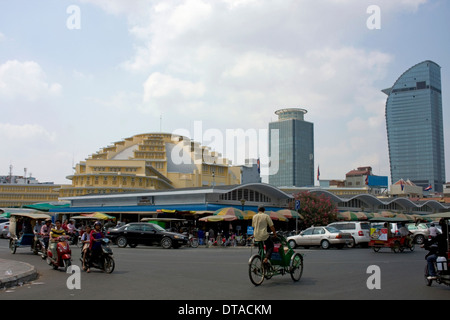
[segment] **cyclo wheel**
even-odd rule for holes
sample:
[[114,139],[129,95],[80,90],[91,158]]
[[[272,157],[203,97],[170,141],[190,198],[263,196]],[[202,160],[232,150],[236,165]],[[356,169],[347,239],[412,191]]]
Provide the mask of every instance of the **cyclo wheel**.
[[249,276],[252,283],[256,286],[261,285],[264,280],[264,270],[263,263],[262,259],[260,255],[254,255],[250,258],[249,263]]
[[290,264],[290,274],[293,281],[299,281],[302,275],[303,271],[303,257],[300,253],[296,253],[291,257]]

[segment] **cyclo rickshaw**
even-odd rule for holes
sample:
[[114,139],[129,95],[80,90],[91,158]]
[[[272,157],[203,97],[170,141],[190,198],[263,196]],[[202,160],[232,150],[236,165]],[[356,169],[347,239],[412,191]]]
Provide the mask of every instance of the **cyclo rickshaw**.
[[274,244],[274,250],[269,263],[266,266],[263,262],[265,255],[265,247],[263,242],[255,242],[255,246],[258,246],[258,253],[252,255],[249,260],[249,276],[252,283],[257,286],[263,283],[264,279],[270,279],[275,275],[283,275],[289,272],[293,281],[299,281],[303,272],[303,257],[300,253],[296,253],[289,245],[284,237],[279,234],[277,238],[273,238]]
[[390,248],[394,253],[402,252],[406,249],[410,249],[409,250],[414,252],[415,246],[412,240],[409,236],[401,236],[397,230],[392,232],[392,224],[412,222],[411,220],[400,218],[395,218],[381,217],[379,218],[372,218],[368,220],[371,222],[370,238],[369,245],[376,253],[382,248]]
[[434,263],[434,267],[436,272],[436,279],[430,279],[429,277],[428,262],[426,265],[424,274],[426,286],[431,286],[433,280],[440,284],[444,284],[450,286],[450,268],[449,264],[450,258],[450,236],[449,232],[450,212],[443,212],[441,213],[431,214],[423,216],[423,218],[429,218],[435,220],[439,219],[443,221],[442,231],[440,231],[444,234],[446,241],[446,256],[441,256],[437,257]]
[[[15,212],[10,214],[10,223],[9,228],[10,238],[9,247],[12,254],[15,254],[18,247],[30,246],[30,247],[34,254],[38,254],[41,250],[42,252],[41,244],[38,238],[38,234],[35,234],[33,231],[37,221],[40,220],[44,221],[47,219],[52,219],[49,215],[41,213],[23,212]],[[26,227],[17,235],[17,230],[18,223],[22,223],[25,221]]]

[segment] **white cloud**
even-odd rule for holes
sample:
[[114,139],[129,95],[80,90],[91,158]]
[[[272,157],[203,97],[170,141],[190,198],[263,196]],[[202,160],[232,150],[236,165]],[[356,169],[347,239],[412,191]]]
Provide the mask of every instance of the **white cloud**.
[[160,98],[179,94],[180,95],[185,98],[196,97],[200,97],[204,94],[205,90],[203,83],[195,83],[175,78],[171,76],[162,74],[157,72],[150,75],[144,84],[144,101],[147,102],[154,98]]
[[24,124],[20,125],[7,123],[0,123],[0,142],[1,140],[4,148],[7,143],[10,147],[19,145],[25,142],[36,142],[51,143],[56,140],[56,133],[48,131],[48,130],[40,125],[36,124]]
[[127,15],[129,25],[129,32],[134,41],[134,55],[123,62],[124,69],[143,77],[141,102],[137,109],[143,113],[157,115],[164,112],[173,129],[189,127],[188,122],[201,120],[211,128],[267,128],[268,122],[275,119],[274,110],[284,107],[302,107],[308,110],[306,120],[315,123],[316,166],[320,162],[323,173],[330,169],[329,177],[333,178],[358,166],[372,164],[359,162],[373,161],[383,169],[384,156],[379,152],[368,152],[366,146],[387,152],[384,119],[385,96],[380,91],[379,82],[385,79],[394,58],[390,53],[361,47],[359,41],[367,35],[367,8],[371,3],[380,6],[383,27],[398,15],[417,11],[427,0],[382,0],[371,2],[356,0],[299,0],[295,1],[277,0],[268,1],[246,0],[158,0],[138,1],[136,8],[124,0],[82,0],[99,6],[110,13]]
[[18,98],[30,101],[34,101],[40,98],[47,97],[54,97],[60,95],[62,87],[59,83],[48,83],[46,79],[46,75],[38,63],[31,61],[20,62],[16,60],[10,60],[0,65],[0,99],[5,99],[10,100]]

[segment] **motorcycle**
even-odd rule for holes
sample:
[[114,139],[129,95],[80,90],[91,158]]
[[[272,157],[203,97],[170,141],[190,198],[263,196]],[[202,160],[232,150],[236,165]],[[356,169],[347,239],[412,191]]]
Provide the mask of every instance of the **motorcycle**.
[[44,236],[40,234],[37,235],[37,239],[38,245],[37,243],[36,248],[37,254],[39,254],[44,261],[47,257],[48,238],[44,238]]
[[[99,269],[107,273],[113,273],[115,266],[115,262],[113,258],[113,254],[112,250],[109,245],[110,240],[107,238],[103,238],[99,240],[101,243],[101,253],[93,258],[91,253],[87,258],[86,263],[91,267]],[[82,261],[82,259],[79,260]]]
[[74,230],[76,231],[72,233],[69,233],[69,240],[71,245],[75,245],[78,246],[78,242],[80,238],[80,234],[79,234],[78,230]]
[[55,270],[62,266],[67,273],[68,266],[71,266],[71,250],[68,243],[68,236],[61,236],[57,238],[56,251],[57,255],[54,257],[51,249],[51,243],[47,251],[47,256],[46,260],[49,265],[53,267]]
[[[433,281],[439,284],[444,284],[450,286],[450,272],[448,262],[445,256],[438,255],[433,263],[436,276],[432,278],[430,275],[428,261],[425,267],[424,275],[425,281],[427,286],[431,286]],[[426,249],[430,251],[425,257],[425,261],[431,254],[436,254],[437,250],[437,245],[432,245]]]

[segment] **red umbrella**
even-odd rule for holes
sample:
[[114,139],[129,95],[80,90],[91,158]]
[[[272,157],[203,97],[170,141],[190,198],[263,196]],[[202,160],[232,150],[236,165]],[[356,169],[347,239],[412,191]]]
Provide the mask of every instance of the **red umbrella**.
[[293,210],[285,209],[283,209],[276,212],[280,213],[287,218],[291,219],[300,218],[298,219],[303,219],[303,216],[298,213],[297,211]]
[[278,212],[272,211],[266,211],[265,214],[268,214],[272,220],[286,221],[290,220],[282,214]]

